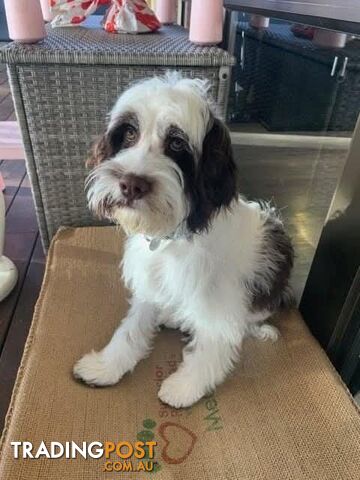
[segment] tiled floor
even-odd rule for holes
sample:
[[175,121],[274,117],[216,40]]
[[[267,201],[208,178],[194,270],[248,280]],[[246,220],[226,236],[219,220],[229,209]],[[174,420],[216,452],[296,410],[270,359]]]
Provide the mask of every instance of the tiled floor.
[[0,170],[4,178],[6,186],[5,194],[6,210],[6,227],[5,254],[15,262],[19,273],[19,280],[13,292],[0,304],[0,432],[7,409],[27,334],[31,321],[34,307],[41,285],[44,269],[45,259],[40,242],[37,224],[31,192],[24,161],[20,160],[0,161]]
[[[45,263],[45,258],[42,250],[30,186],[23,158],[8,160],[2,159],[0,153],[0,171],[5,181],[6,188],[4,192],[6,208],[6,227],[5,254],[15,262],[19,273],[19,279],[16,287],[9,297],[0,303],[0,432],[8,405],[27,334],[31,321],[34,307],[41,285]],[[7,78],[5,65],[0,65],[0,122],[16,120],[13,103]],[[0,135],[6,135],[7,128],[0,128]],[[0,144],[5,139],[0,138]],[[0,127],[8,125],[3,123]]]

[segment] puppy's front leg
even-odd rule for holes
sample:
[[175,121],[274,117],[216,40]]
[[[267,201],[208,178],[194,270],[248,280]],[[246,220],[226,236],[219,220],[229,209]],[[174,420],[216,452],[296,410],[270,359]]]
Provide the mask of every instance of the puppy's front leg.
[[126,317],[115,332],[111,340],[105,348],[98,352],[92,351],[81,358],[74,366],[73,371],[75,378],[79,379],[91,385],[102,386],[112,385],[118,382],[122,377],[126,373],[133,370],[137,363],[149,353],[151,349],[152,339],[156,330],[156,323],[157,311],[153,305],[133,298],[131,306]]
[[241,344],[242,336],[237,336],[232,339],[214,335],[210,337],[207,332],[197,332],[191,343],[184,348],[183,353],[183,361],[176,372],[171,375],[163,382],[158,394],[160,400],[176,408],[185,407],[190,406],[212,390],[223,381],[232,368],[234,363],[237,359],[237,354]]

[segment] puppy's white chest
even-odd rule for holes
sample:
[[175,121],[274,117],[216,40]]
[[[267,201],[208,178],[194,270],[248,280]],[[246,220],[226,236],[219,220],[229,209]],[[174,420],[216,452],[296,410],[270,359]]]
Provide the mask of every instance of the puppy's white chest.
[[179,279],[178,275],[181,275],[181,268],[182,258],[175,256],[169,247],[170,242],[164,241],[154,250],[149,249],[149,243],[140,235],[128,240],[124,256],[123,265],[123,274],[125,282],[138,297],[144,300],[161,305],[169,305],[174,306],[180,302],[182,297],[182,291],[177,288],[179,284]]

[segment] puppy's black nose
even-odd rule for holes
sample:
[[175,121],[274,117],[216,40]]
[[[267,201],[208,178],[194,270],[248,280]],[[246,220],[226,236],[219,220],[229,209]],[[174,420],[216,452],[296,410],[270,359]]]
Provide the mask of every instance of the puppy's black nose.
[[143,177],[138,176],[131,174],[122,176],[119,183],[122,195],[127,199],[125,200],[131,201],[142,198],[150,191],[151,185],[149,181]]

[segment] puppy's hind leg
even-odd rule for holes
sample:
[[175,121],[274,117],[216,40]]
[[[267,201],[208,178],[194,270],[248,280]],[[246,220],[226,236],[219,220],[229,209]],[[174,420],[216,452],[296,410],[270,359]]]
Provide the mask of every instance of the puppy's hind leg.
[[75,378],[79,379],[90,385],[99,386],[105,386],[117,383],[125,373],[132,371],[138,362],[149,354],[152,344],[152,340],[157,328],[156,323],[157,312],[155,307],[151,304],[133,298],[131,306],[126,317],[116,331],[107,346],[98,352],[93,351],[85,355],[74,365],[73,372]]
[[248,335],[261,341],[269,341],[275,342],[279,339],[280,334],[279,330],[274,326],[267,323],[256,323],[248,325]]

